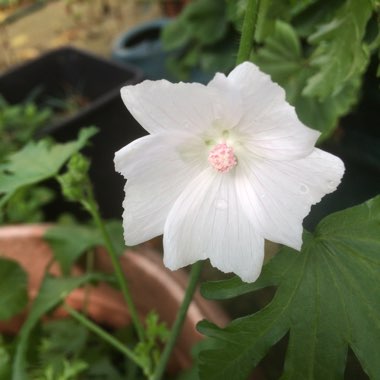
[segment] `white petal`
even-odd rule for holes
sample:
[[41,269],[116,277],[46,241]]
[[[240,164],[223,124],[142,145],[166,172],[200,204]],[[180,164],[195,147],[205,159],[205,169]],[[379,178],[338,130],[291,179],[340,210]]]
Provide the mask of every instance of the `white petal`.
[[227,112],[233,113],[230,105],[225,102],[225,98],[217,90],[198,83],[178,83],[174,84],[164,80],[157,81],[145,81],[139,84],[132,86],[126,86],[121,89],[121,95],[124,102],[131,113],[135,118],[148,132],[153,133],[168,131],[176,132],[181,131],[185,131],[195,134],[210,128],[216,120],[220,119]]
[[241,133],[247,135],[247,141],[252,147],[252,151],[259,156],[276,160],[303,158],[311,153],[318,138],[320,133],[307,127],[300,122],[293,107],[285,101],[285,91],[277,84],[271,81],[270,76],[260,71],[257,66],[249,62],[246,62],[236,67],[229,75],[228,79],[233,86],[238,89],[242,97],[243,115],[239,124],[239,129]]
[[214,105],[218,110],[219,118],[223,123],[225,128],[230,129],[236,126],[239,122],[242,116],[243,112],[243,108],[241,96],[239,91],[230,82],[225,75],[221,73],[217,73],[212,80],[208,83],[207,87],[214,89],[218,94],[219,99],[221,99],[219,104]]
[[174,270],[208,257],[214,266],[225,272],[234,272],[245,281],[250,282],[255,281],[261,272],[264,250],[264,239],[258,235],[253,225],[242,210],[238,201],[235,186],[234,172],[222,174],[218,173],[209,167],[192,181],[175,203],[169,214],[164,231],[164,262],[167,267]]
[[304,159],[284,162],[261,160],[253,162],[248,166],[244,160],[236,168],[241,174],[236,183],[239,200],[246,215],[257,224],[260,231],[266,239],[292,247],[299,250],[302,244],[302,221],[310,211],[311,205],[319,202],[323,196],[336,190],[344,173],[344,165],[340,159],[316,148],[309,156]]
[[123,215],[124,233],[125,240],[127,245],[135,245],[154,237],[163,233],[165,221],[171,207],[189,182],[204,168],[205,163],[196,155],[191,155],[192,151],[186,152],[191,144],[197,145],[197,140],[192,140],[188,135],[158,135],[146,136],[133,142],[119,151],[115,155],[115,162],[116,170],[120,172],[128,179],[125,189],[125,199],[123,203],[124,211]]

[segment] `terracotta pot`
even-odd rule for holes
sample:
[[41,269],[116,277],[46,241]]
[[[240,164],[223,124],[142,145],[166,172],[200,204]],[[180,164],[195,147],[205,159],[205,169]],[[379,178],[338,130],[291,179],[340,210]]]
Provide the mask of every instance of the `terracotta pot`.
[[[129,282],[139,315],[143,318],[153,308],[160,316],[161,320],[166,322],[168,326],[172,325],[177,311],[183,297],[188,275],[183,271],[171,272],[164,267],[158,253],[148,246],[142,246],[132,250],[127,250],[121,259],[123,269]],[[43,235],[50,226],[44,225],[27,225],[0,228],[0,255],[17,261],[29,274],[28,291],[30,302],[36,296],[45,271],[52,258],[52,254],[49,246],[43,239]],[[195,326],[197,322],[205,318],[222,326],[227,323],[228,319],[223,311],[216,305],[203,299],[197,293],[191,305],[180,337],[170,363],[170,371],[174,372],[191,366],[190,348],[203,338],[196,330]],[[87,312],[89,317],[98,323],[117,328],[122,327],[130,323],[130,316],[120,292],[106,284],[90,287]],[[10,333],[16,333],[25,318],[27,311],[7,322],[0,322],[0,331]],[[112,265],[104,249],[98,249],[94,266],[107,272],[112,272]],[[85,293],[84,289],[77,289],[70,294],[65,301],[73,307],[80,310],[83,306]],[[48,269],[52,274],[59,275],[59,266],[55,264]],[[54,317],[60,318],[66,316],[64,309],[59,309],[55,312]],[[74,267],[73,274],[79,274],[83,272],[80,267]]]

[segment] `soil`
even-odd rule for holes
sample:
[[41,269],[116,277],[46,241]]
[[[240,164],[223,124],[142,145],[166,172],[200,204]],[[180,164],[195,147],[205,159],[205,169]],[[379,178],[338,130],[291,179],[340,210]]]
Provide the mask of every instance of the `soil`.
[[29,4],[9,10],[0,10],[0,72],[29,59],[33,59],[48,50],[66,45],[70,45],[88,50],[109,58],[113,42],[120,33],[131,28],[137,24],[161,16],[160,10],[155,0],[57,0],[38,4]]

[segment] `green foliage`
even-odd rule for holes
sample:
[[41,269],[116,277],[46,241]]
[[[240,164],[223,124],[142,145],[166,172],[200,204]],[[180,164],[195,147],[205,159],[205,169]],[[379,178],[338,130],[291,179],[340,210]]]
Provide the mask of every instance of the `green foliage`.
[[0,164],[0,208],[21,188],[35,184],[57,175],[61,168],[71,156],[85,146],[88,141],[96,132],[95,128],[82,129],[76,141],[63,144],[52,144],[45,140],[41,140],[37,142],[32,142],[16,153],[10,155],[5,163]]
[[199,324],[200,331],[218,341],[218,348],[201,353],[201,378],[209,380],[216,379],[246,379],[252,367],[256,366],[272,346],[289,332],[289,341],[282,379],[343,379],[348,346],[352,349],[368,376],[373,379],[377,379],[380,372],[377,347],[380,343],[380,303],[378,282],[380,275],[380,196],[363,204],[328,216],[318,225],[314,234],[305,233],[301,254],[289,248],[283,248],[264,268],[258,282],[247,285],[236,279],[207,285],[203,289],[203,294],[210,298],[221,299],[253,291],[270,286],[277,286],[277,292],[270,304],[255,314],[234,321],[224,330],[208,322]]
[[11,365],[11,356],[10,354],[4,345],[3,339],[0,335],[0,380],[5,380],[9,379],[10,375]]
[[140,362],[144,364],[143,367],[146,371],[145,375],[149,378],[152,376],[161,356],[161,352],[160,345],[166,342],[169,336],[169,331],[164,323],[159,321],[159,316],[154,311],[150,311],[146,318],[146,339],[138,343],[135,348],[135,352],[138,357]]
[[219,0],[194,0],[188,4],[182,13],[173,21],[166,26],[161,35],[162,42],[165,49],[175,51],[177,55],[169,62],[169,66],[176,71],[175,74],[186,78],[193,67],[201,67],[205,72],[227,71],[233,67],[237,48],[236,41],[237,34],[233,33],[231,39],[231,30],[224,2]]
[[21,329],[18,336],[18,342],[12,368],[12,380],[27,380],[28,378],[26,372],[26,354],[31,333],[38,323],[40,318],[61,303],[71,291],[91,281],[99,279],[99,276],[94,274],[84,275],[84,276],[68,278],[56,278],[46,274],[38,294],[33,303],[27,319]]
[[320,142],[329,137],[335,129],[341,116],[347,113],[357,100],[360,83],[360,77],[355,77],[350,81],[346,81],[341,89],[334,94],[320,101],[319,97],[306,94],[303,91],[309,80],[314,74],[314,70],[310,63],[310,58],[306,56],[301,47],[301,42],[294,29],[288,24],[281,22],[277,22],[273,34],[265,40],[265,44],[257,53],[254,58],[255,63],[259,65],[262,70],[271,75],[271,78],[282,86],[286,91],[288,101],[295,106],[298,115],[305,124],[321,132]]
[[[120,370],[125,370],[123,360],[120,360],[119,356],[108,344],[92,334],[83,326],[71,319],[66,319],[51,321],[42,325],[40,334],[41,338],[36,349],[37,353],[36,365],[30,368],[30,372],[33,379],[54,379],[75,379],[80,378],[110,380],[121,380],[125,378],[120,374]],[[123,331],[117,331],[115,334],[121,333]],[[70,371],[74,371],[73,375]]]
[[0,287],[0,320],[6,320],[21,312],[26,307],[28,298],[27,291],[27,276],[24,270],[20,266],[19,264],[11,260],[0,257],[0,280],[1,278]]
[[0,162],[3,161],[6,155],[15,151],[31,140],[36,130],[46,125],[52,116],[52,112],[50,108],[38,108],[33,102],[29,102],[22,104],[11,105],[7,103],[5,99],[0,94],[0,133],[1,137],[0,144]]
[[[286,90],[288,101],[294,105],[301,120],[307,125],[322,132],[320,142],[331,136],[338,124],[339,119],[350,111],[358,100],[363,74],[367,68],[370,55],[380,49],[380,33],[378,20],[379,8],[379,1],[363,0],[304,0],[300,1],[288,0],[260,0],[256,29],[254,38],[255,46],[251,59],[258,65]],[[203,1],[193,1],[177,19],[165,29],[162,38],[165,47],[169,50],[181,52],[169,63],[183,77],[196,67],[208,72],[228,72],[233,68],[237,50],[237,45],[248,0],[231,0],[217,1],[218,11],[214,11],[214,15],[219,15],[219,28],[211,33],[212,29],[217,27],[212,17],[207,18],[209,8],[203,7]],[[195,18],[189,17],[194,7]],[[210,35],[215,37],[215,41],[208,40]],[[202,38],[200,31],[207,31]]]
[[88,172],[90,165],[89,160],[80,153],[75,153],[70,159],[67,165],[67,171],[62,175],[57,178],[61,186],[62,192],[65,197],[69,200],[75,202],[79,202],[83,201],[87,198],[87,194],[91,191],[91,184],[88,176]]
[[305,95],[317,96],[322,100],[340,93],[346,82],[354,80],[364,72],[369,60],[369,53],[368,48],[363,41],[365,35],[367,24],[372,14],[372,5],[370,0],[346,0],[344,4],[339,8],[335,16],[329,23],[320,25],[318,28],[308,39],[311,44],[316,47],[310,59],[310,65],[317,69],[313,76],[309,78],[307,85],[304,90]]
[[44,221],[44,217],[43,206],[49,203],[55,198],[55,194],[53,190],[42,186],[28,186],[17,190],[7,203],[2,214],[0,212],[0,223],[6,224],[19,223],[35,223]]
[[46,367],[41,370],[37,371],[32,375],[34,380],[74,380],[78,379],[78,375],[80,375],[83,371],[87,369],[87,364],[81,360],[74,360],[70,362],[64,359],[60,362],[60,370],[55,369],[52,364],[48,364]]
[[[77,225],[57,225],[48,229],[44,236],[53,250],[54,257],[59,263],[64,274],[68,274],[73,263],[83,254],[90,249],[95,247],[104,245],[103,238],[99,230],[93,227]],[[118,254],[121,255],[125,248],[121,222],[117,221],[110,221],[106,223],[106,228],[112,239]]]

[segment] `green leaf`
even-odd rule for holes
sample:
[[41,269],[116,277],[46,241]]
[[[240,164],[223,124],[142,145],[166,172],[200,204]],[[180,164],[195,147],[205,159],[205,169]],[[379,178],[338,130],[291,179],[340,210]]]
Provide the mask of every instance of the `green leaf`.
[[[64,274],[68,274],[73,263],[85,252],[94,247],[104,245],[103,239],[101,234],[95,227],[76,225],[58,225],[50,228],[45,232],[44,239],[48,242],[52,249],[55,258],[59,263]],[[119,221],[108,221],[105,226],[114,244],[118,254],[121,255],[125,249],[122,226]]]
[[84,253],[91,248],[102,244],[102,238],[96,229],[79,225],[57,226],[47,229],[43,239],[47,240],[53,251],[54,257],[59,263],[64,274],[68,274],[73,263]]
[[209,285],[203,288],[203,293],[212,298],[222,298],[234,296],[268,286],[278,286],[273,300],[264,308],[255,314],[234,321],[224,329],[204,321],[198,327],[200,331],[218,341],[218,348],[201,353],[201,378],[209,380],[218,379],[246,379],[252,367],[256,366],[272,346],[289,332],[289,340],[282,379],[343,379],[348,345],[352,349],[370,379],[379,379],[380,365],[378,358],[378,348],[380,344],[380,301],[379,292],[380,264],[380,196],[363,204],[328,216],[318,225],[314,234],[305,233],[301,254],[289,248],[283,248],[264,268],[258,283],[245,285],[238,280],[230,280]]
[[220,40],[225,34],[227,30],[227,21],[225,13],[225,8],[224,1],[216,0],[197,0],[192,2],[184,9],[183,16],[184,19],[191,29],[192,36],[204,45],[212,44]]
[[260,49],[254,59],[255,63],[265,72],[269,74],[275,82],[279,83],[286,91],[287,99],[291,104],[295,106],[297,113],[302,122],[308,126],[320,131],[322,134],[319,141],[326,139],[332,134],[338,123],[339,118],[348,112],[357,100],[361,82],[359,77],[355,77],[346,83],[336,95],[328,97],[322,102],[318,97],[304,94],[303,90],[306,85],[308,80],[314,73],[308,62],[308,58],[304,54],[302,50],[300,41],[294,29],[288,24],[277,21],[274,34],[266,40],[264,47]]
[[309,42],[317,46],[311,58],[311,66],[317,70],[312,77],[310,77],[304,90],[304,95],[318,96],[322,101],[330,96],[334,96],[341,91],[346,82],[362,74],[367,66],[369,59],[369,54],[367,46],[363,42],[367,24],[372,14],[372,5],[370,0],[347,0],[339,9],[334,19],[328,23],[321,25],[315,33],[309,37]]
[[0,335],[0,380],[5,380],[9,379],[10,375],[11,365],[11,356],[4,344],[2,337]]
[[184,46],[190,41],[192,37],[191,28],[189,28],[185,20],[183,20],[183,12],[179,17],[175,19],[166,25],[163,29],[160,36],[161,41],[165,50],[174,50],[180,48]]
[[26,365],[26,353],[28,346],[29,338],[32,331],[39,321],[41,317],[57,306],[61,302],[62,302],[71,291],[89,282],[99,279],[99,276],[93,274],[71,278],[58,278],[48,275],[45,277],[38,294],[33,303],[27,319],[21,329],[18,336],[18,342],[12,369],[12,380],[27,380],[28,378],[25,371]]
[[96,132],[96,128],[82,129],[76,141],[63,144],[56,144],[52,145],[46,140],[41,140],[38,142],[32,142],[27,145],[21,150],[9,156],[9,161],[0,165],[0,207],[4,205],[9,198],[19,189],[25,186],[33,185],[56,175],[68,159],[75,153],[84,147],[88,141]]
[[27,291],[27,276],[25,272],[18,263],[11,260],[0,257],[0,320],[6,320],[21,312],[27,305],[28,298]]

